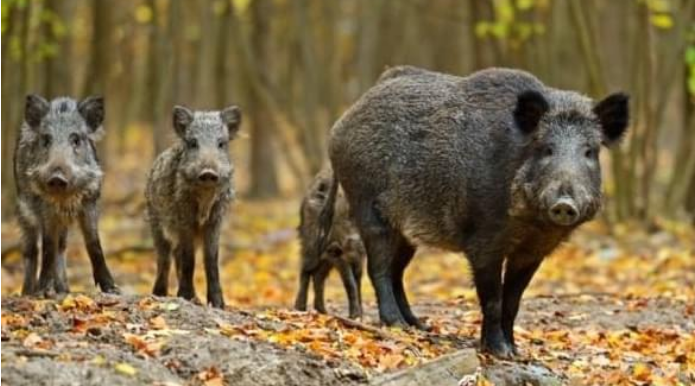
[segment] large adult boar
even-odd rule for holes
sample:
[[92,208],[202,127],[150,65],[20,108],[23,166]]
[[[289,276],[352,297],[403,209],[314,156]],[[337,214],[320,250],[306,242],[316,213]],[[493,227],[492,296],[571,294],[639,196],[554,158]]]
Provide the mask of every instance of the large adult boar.
[[172,252],[175,258],[178,281],[178,296],[191,300],[196,297],[194,286],[195,248],[197,243],[202,242],[207,288],[207,302],[215,307],[224,308],[224,301],[219,277],[218,256],[218,247],[221,225],[228,207],[234,196],[233,185],[233,166],[229,157],[228,143],[235,137],[241,122],[241,113],[238,107],[232,106],[220,111],[192,111],[185,107],[175,106],[173,112],[173,126],[179,140],[157,157],[149,175],[145,194],[147,203],[148,217],[151,227],[155,248],[158,255],[156,280],[152,293],[159,296],[167,296]]
[[[66,277],[65,254],[69,226],[75,221],[79,223],[92,266],[95,283],[105,292],[119,292],[104,259],[98,232],[98,203],[103,175],[97,157],[95,143],[101,136],[104,117],[104,103],[102,97],[90,97],[80,102],[64,97],[49,101],[37,95],[30,95],[26,97],[25,117],[17,142],[14,159],[14,169],[18,198],[18,219],[22,234],[25,271],[22,293],[26,295],[47,295],[70,292]],[[37,282],[39,241],[41,241],[41,267]]]
[[[298,228],[301,248],[301,262],[299,288],[294,307],[299,310],[306,310],[308,290],[310,282],[313,278],[314,300],[314,307],[318,312],[326,313],[324,298],[324,283],[333,267],[338,270],[348,298],[349,316],[355,318],[362,316],[361,297],[361,282],[365,253],[363,245],[357,231],[349,216],[349,206],[343,194],[339,191],[334,203],[334,213],[328,237],[324,240],[320,240],[320,230],[319,217],[327,202],[329,189],[333,178],[331,167],[325,167],[316,177],[306,193],[300,208],[300,224]],[[324,245],[319,245],[319,241],[323,241]]]
[[[329,147],[330,157],[336,179],[344,190],[368,254],[368,273],[376,292],[381,320],[386,324],[421,325],[409,306],[403,284],[403,273],[419,244],[464,252],[470,264],[483,315],[481,349],[497,356],[508,357],[515,353],[513,326],[522,294],[543,259],[579,225],[595,216],[601,205],[600,147],[615,145],[625,133],[628,122],[628,96],[617,92],[597,103],[575,92],[556,89],[546,86],[528,72],[506,69],[487,69],[462,78],[409,67],[399,67],[385,72],[378,83],[358,100],[333,127]],[[329,208],[321,215],[324,238],[332,214]],[[328,199],[333,202],[337,188],[335,180]]]

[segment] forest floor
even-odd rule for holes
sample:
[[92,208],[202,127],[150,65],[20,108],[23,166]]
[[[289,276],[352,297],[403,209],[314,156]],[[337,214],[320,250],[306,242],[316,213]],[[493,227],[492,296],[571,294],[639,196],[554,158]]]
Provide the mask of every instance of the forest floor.
[[[71,235],[68,250],[68,276],[74,294],[52,300],[17,297],[21,285],[22,265],[17,247],[18,231],[12,222],[2,224],[2,382],[9,385],[68,384],[250,385],[273,384],[300,385],[375,384],[387,374],[419,367],[448,354],[475,347],[479,333],[480,314],[466,261],[460,255],[432,250],[420,251],[406,274],[406,286],[415,310],[432,329],[428,332],[379,327],[373,293],[367,277],[363,282],[365,318],[355,324],[346,319],[345,295],[337,275],[330,277],[326,294],[331,316],[291,311],[298,279],[297,202],[286,200],[258,203],[238,202],[230,213],[221,246],[221,276],[228,308],[220,311],[178,299],[149,297],[155,270],[155,260],[142,214],[142,202],[131,200],[105,205],[101,232],[108,263],[125,296],[99,295],[91,283],[91,270],[78,235]],[[506,365],[523,366],[552,375],[558,384],[627,385],[695,385],[695,235],[692,228],[663,222],[647,232],[631,225],[617,225],[609,230],[597,222],[588,224],[544,263],[525,295],[515,332],[523,356],[512,364],[473,354],[473,384],[497,383]],[[195,277],[199,296],[204,299],[204,276],[200,264]]]

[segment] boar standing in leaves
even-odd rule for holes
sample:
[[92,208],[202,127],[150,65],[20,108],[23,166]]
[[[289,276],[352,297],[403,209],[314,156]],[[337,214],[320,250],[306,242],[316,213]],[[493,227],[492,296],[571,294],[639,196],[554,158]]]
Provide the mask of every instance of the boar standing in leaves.
[[221,224],[227,209],[234,196],[232,181],[233,167],[229,155],[228,144],[238,131],[241,120],[241,112],[235,105],[220,111],[194,111],[178,106],[173,109],[173,125],[178,138],[177,143],[157,157],[149,175],[146,190],[147,209],[156,251],[158,255],[156,280],[152,293],[159,296],[166,296],[168,291],[168,280],[173,253],[178,280],[178,296],[191,300],[196,297],[193,281],[195,264],[194,256],[197,243],[202,241],[207,288],[207,302],[215,307],[224,308],[224,301],[219,277],[218,256],[218,245]]
[[[522,294],[541,263],[578,226],[596,215],[602,200],[599,155],[601,145],[609,147],[619,142],[628,125],[628,97],[618,92],[597,102],[577,93],[548,87],[528,72],[506,69],[487,69],[462,78],[409,67],[399,67],[385,72],[376,85],[362,96],[333,127],[329,147],[330,158],[336,180],[344,190],[367,252],[368,273],[376,292],[381,321],[390,325],[422,325],[411,310],[403,285],[403,274],[419,244],[464,252],[470,264],[483,315],[481,349],[500,357],[508,357],[516,354],[513,327]],[[330,228],[330,212],[326,211],[321,227]],[[332,206],[336,196],[334,188],[329,195],[327,207]]]
[[[29,95],[26,100],[25,120],[21,128],[14,156],[14,169],[18,198],[18,218],[22,236],[25,271],[22,293],[26,295],[38,295],[49,296],[55,293],[69,293],[66,272],[65,252],[69,227],[76,219],[82,232],[92,266],[95,283],[105,292],[117,293],[118,289],[105,262],[98,231],[98,201],[100,194],[103,174],[97,158],[95,143],[101,136],[105,111],[103,97],[90,97],[80,102],[64,97],[49,101],[37,95]],[[39,240],[41,241],[41,269],[37,279]]]
[[324,301],[324,283],[332,269],[336,268],[339,272],[347,294],[349,305],[349,317],[354,318],[362,317],[361,298],[361,292],[360,288],[365,251],[356,229],[349,218],[349,208],[342,192],[338,192],[336,199],[330,232],[324,241],[325,245],[319,245],[320,238],[319,217],[325,205],[333,178],[331,168],[325,168],[316,177],[301,204],[299,232],[301,247],[301,255],[300,284],[295,306],[297,310],[306,310],[307,304],[307,295],[310,280],[313,279],[314,299],[314,308],[321,313],[326,313]]

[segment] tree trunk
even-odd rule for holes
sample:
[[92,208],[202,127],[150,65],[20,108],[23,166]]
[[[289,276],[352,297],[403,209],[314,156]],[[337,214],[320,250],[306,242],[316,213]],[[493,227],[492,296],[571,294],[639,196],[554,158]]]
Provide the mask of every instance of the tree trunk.
[[[276,159],[273,139],[271,134],[273,130],[273,121],[258,90],[248,83],[247,88],[249,95],[248,101],[249,113],[251,120],[251,160],[250,164],[251,178],[249,197],[254,198],[267,198],[275,196],[279,193]],[[257,68],[250,69],[250,71],[270,71],[271,62],[270,57],[270,24],[272,8],[272,0],[254,0],[251,5],[252,28],[251,33],[251,45],[256,62]],[[263,74],[261,78],[270,76],[267,74]]]
[[43,34],[44,44],[49,44],[56,49],[49,53],[45,59],[44,66],[44,81],[43,92],[45,97],[52,98],[64,95],[72,95],[74,82],[73,76],[73,72],[71,67],[72,49],[70,30],[74,8],[74,4],[72,0],[62,0],[58,1],[50,1],[46,3],[46,12],[48,16],[43,25]]
[[231,103],[231,96],[229,80],[229,62],[230,58],[229,51],[229,38],[231,34],[231,26],[233,22],[232,7],[231,3],[224,2],[222,14],[218,19],[215,55],[215,84],[216,108],[223,108]]
[[118,7],[110,0],[100,0],[92,3],[92,32],[90,54],[90,63],[86,70],[87,74],[83,88],[83,97],[95,94],[105,96],[107,107],[105,118],[105,136],[97,145],[100,160],[104,167],[108,164],[107,146],[110,136],[111,123],[116,121],[111,117],[115,112],[107,106],[114,106],[110,99],[111,95],[110,84],[111,80],[112,56],[114,49],[113,33],[114,29],[114,12]]
[[145,89],[146,97],[143,99],[149,103],[143,105],[144,115],[152,126],[154,150],[155,156],[163,151],[168,145],[167,140],[168,126],[162,117],[165,113],[162,93],[163,89],[163,79],[164,75],[162,66],[163,62],[163,34],[159,19],[155,0],[148,0],[147,3],[152,10],[148,43],[148,58],[147,63],[148,69],[146,79],[147,86]]
[[[2,168],[2,214],[4,218],[14,213],[16,204],[16,187],[14,181],[13,163],[14,149],[19,128],[23,119],[24,105],[24,98],[26,91],[27,52],[28,54],[27,39],[29,31],[28,25],[31,12],[31,3],[22,8],[11,5],[8,11],[9,15],[6,20],[7,26],[3,34],[2,45],[2,75],[5,80],[2,84],[2,110],[6,112],[2,116],[2,153],[3,157]],[[10,54],[10,41],[15,39],[18,41],[19,50],[16,57]]]

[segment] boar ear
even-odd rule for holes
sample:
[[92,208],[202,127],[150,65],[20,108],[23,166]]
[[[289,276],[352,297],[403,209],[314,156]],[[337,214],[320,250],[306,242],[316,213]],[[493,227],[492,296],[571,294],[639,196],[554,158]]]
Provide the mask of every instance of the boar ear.
[[48,101],[42,97],[35,94],[30,94],[26,96],[25,113],[25,121],[32,127],[37,127],[40,125],[41,121],[46,115],[50,109],[50,105]]
[[526,134],[529,134],[535,131],[541,118],[549,109],[548,103],[543,95],[537,91],[529,90],[518,95],[517,100],[517,104],[513,114],[517,125],[522,132]]
[[603,135],[603,142],[606,146],[610,146],[620,141],[626,131],[629,120],[629,96],[624,93],[615,93],[610,95],[598,103],[592,110],[596,115],[601,126],[601,130]]
[[78,103],[77,110],[84,119],[93,134],[94,133],[101,129],[104,119],[105,113],[104,102],[104,98],[100,96],[91,96]]
[[239,107],[235,106],[231,106],[224,109],[220,112],[220,117],[222,121],[228,129],[229,133],[229,139],[233,138],[238,131],[241,123],[241,111]]
[[180,137],[184,137],[186,131],[189,125],[193,122],[194,116],[193,112],[187,108],[182,106],[177,105],[173,109],[173,125],[176,132]]

